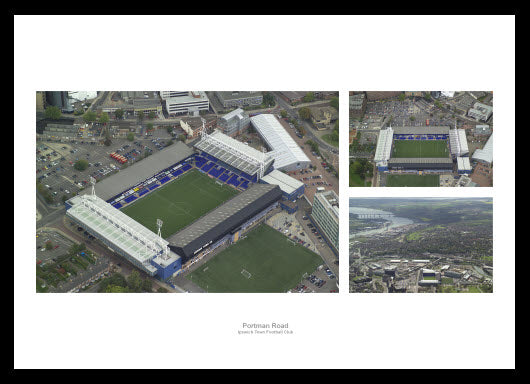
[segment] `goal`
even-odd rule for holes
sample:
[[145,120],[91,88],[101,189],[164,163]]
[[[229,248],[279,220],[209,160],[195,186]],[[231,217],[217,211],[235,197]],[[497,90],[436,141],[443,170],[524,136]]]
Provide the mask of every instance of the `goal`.
[[244,268],[241,272],[242,275],[248,279],[251,277],[251,273],[247,271]]

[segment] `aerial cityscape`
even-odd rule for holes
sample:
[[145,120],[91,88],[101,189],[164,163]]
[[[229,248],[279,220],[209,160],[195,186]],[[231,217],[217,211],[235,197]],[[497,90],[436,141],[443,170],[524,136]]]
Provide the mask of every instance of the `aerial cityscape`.
[[493,92],[487,91],[456,92],[452,91],[349,91],[349,187],[493,187]]
[[380,293],[420,292],[433,293],[469,292],[474,293],[493,292],[493,227],[492,222],[493,202],[491,198],[349,198],[349,292]]
[[182,292],[303,292],[338,293],[338,211],[338,117],[339,99],[337,91],[85,91],[36,91],[36,292]]

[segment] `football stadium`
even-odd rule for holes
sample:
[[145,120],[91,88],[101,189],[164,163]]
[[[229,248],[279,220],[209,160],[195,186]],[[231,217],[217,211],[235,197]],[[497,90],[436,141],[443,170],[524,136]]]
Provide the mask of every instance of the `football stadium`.
[[[250,252],[248,267],[256,273],[252,283],[253,289],[270,289],[270,284],[259,284],[261,272],[254,267],[261,264],[265,269],[272,261],[283,262],[287,254],[291,258],[277,279],[283,281],[277,286],[283,289],[292,282],[282,278],[283,274],[296,270],[296,280],[301,269],[313,268],[314,256],[321,263],[320,257],[305,248],[293,253],[294,244],[284,244],[288,238],[279,233],[271,235],[263,223],[271,210],[282,207],[286,200],[294,201],[304,193],[304,185],[275,169],[275,157],[248,146],[216,130],[209,135],[203,130],[199,139],[189,146],[182,142],[177,142],[97,183],[92,179],[92,187],[65,202],[67,217],[115,252],[149,275],[164,280],[188,271],[191,266],[216,249],[223,249],[209,263],[222,254],[239,254],[237,244],[240,239],[245,239],[245,244],[254,244],[253,249],[264,241],[267,245],[262,252]],[[225,264],[234,258],[237,270],[240,263],[239,256],[223,257],[215,263]],[[278,244],[269,244],[276,235],[282,236]],[[255,234],[249,234],[250,230],[257,229]],[[239,289],[249,288],[248,283]]]
[[386,186],[392,187],[409,186],[418,186],[439,187],[439,175],[445,173],[453,173],[456,169],[460,174],[470,170],[463,164],[469,164],[467,141],[464,129],[451,129],[447,126],[415,126],[413,127],[391,127],[380,131],[374,158],[378,171],[386,175]]

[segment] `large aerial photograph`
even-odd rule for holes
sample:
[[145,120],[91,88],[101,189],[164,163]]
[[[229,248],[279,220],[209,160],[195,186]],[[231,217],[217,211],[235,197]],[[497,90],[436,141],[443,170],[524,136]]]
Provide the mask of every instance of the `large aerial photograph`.
[[350,91],[349,99],[349,187],[493,187],[493,91]]
[[479,198],[398,197],[394,198],[349,198],[349,292],[362,293],[493,293],[493,198]]
[[36,91],[36,291],[81,293],[164,292],[301,292],[338,293],[339,206],[338,191],[338,91]]

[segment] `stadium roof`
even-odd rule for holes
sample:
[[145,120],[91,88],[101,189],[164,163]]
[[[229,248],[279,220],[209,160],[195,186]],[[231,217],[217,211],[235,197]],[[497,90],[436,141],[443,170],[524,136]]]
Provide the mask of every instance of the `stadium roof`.
[[471,171],[472,168],[471,167],[470,162],[468,157],[457,157],[457,167],[459,171]]
[[167,249],[168,241],[161,238],[145,227],[113,207],[108,203],[96,196],[88,195],[76,196],[68,201],[73,206],[67,210],[67,215],[75,219],[107,241],[113,244],[136,260],[151,272],[156,268],[149,264],[150,260],[165,252]]
[[310,164],[309,159],[273,114],[261,114],[256,116],[251,117],[252,124],[257,131],[267,144],[273,150],[269,153],[274,159],[274,168],[279,169],[289,168],[293,166],[297,167],[301,163]]
[[379,161],[385,161],[389,159],[391,155],[392,142],[393,138],[393,129],[390,127],[385,130],[380,130],[375,154],[374,157],[374,161],[378,162]]
[[[133,164],[113,175],[95,184],[95,189],[96,195],[105,201],[113,197],[131,187],[147,179],[157,173],[184,159],[193,154],[193,150],[185,144],[181,142],[178,142],[165,148],[158,152],[156,152],[144,159]],[[90,188],[88,188],[81,193],[84,194],[90,193]]]
[[466,136],[465,129],[453,129],[449,131],[449,141],[451,153],[457,156],[460,156],[469,153],[468,145]]
[[452,164],[452,159],[450,158],[392,158],[388,160],[388,164],[443,164]]
[[260,163],[264,163],[264,171],[270,166],[274,160],[269,154],[261,152],[227,135],[216,129],[210,135],[206,135],[194,145],[196,148],[209,154],[219,159],[227,164],[240,170],[250,175],[257,173],[260,169]]
[[449,134],[449,126],[407,126],[403,127],[394,127],[394,134]]
[[273,170],[268,174],[261,179],[265,182],[269,184],[278,185],[283,192],[288,194],[292,193],[305,184],[302,182],[278,170]]
[[277,185],[261,184],[253,184],[251,187],[227,201],[223,204],[186,227],[168,238],[170,248],[182,256],[187,257],[193,256],[203,248],[216,241],[237,228],[242,224],[280,199],[282,194],[281,190]]
[[483,148],[484,149],[476,149],[474,153],[473,154],[472,159],[481,161],[492,164],[493,160],[493,133],[492,133]]
[[254,97],[258,97],[262,96],[262,92],[260,91],[218,91],[216,92],[224,101],[231,100],[235,100]]

